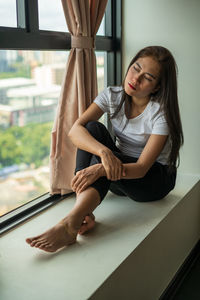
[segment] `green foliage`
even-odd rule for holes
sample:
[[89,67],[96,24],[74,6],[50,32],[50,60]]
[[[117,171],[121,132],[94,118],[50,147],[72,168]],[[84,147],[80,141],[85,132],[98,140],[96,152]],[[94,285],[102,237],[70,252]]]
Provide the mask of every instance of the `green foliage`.
[[30,124],[24,127],[20,127],[14,126],[6,130],[0,130],[0,167],[8,166],[15,164],[25,163],[29,165],[34,163],[36,167],[40,166],[45,158],[49,156],[50,148],[50,143],[52,123],[34,124]]
[[16,163],[16,164],[20,162],[21,151],[21,147],[17,145],[17,142],[15,138],[10,131],[6,134],[1,134],[0,137],[0,161],[2,166],[7,166]]
[[1,72],[0,75],[0,79],[14,78],[18,77],[31,78],[31,67],[28,65],[22,64],[17,62],[11,66],[13,69],[13,71],[9,72]]

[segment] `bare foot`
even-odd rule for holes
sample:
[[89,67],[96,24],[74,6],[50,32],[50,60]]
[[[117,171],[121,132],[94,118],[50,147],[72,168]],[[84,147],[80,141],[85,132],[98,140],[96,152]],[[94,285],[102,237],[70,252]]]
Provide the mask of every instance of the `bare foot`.
[[77,232],[81,235],[87,232],[93,228],[94,228],[95,224],[95,217],[92,213],[88,215],[87,215],[84,220],[79,231]]
[[54,252],[61,248],[72,244],[76,242],[76,238],[78,231],[77,229],[71,228],[67,222],[62,221],[56,225],[42,234],[35,237],[29,238],[26,239],[26,241],[31,247],[35,247],[48,252]]

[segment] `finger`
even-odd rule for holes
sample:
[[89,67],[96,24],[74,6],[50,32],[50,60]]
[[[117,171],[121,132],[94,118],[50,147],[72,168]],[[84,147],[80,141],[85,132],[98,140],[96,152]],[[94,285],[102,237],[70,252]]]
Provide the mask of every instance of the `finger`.
[[122,165],[120,163],[120,166],[118,170],[118,176],[117,180],[120,180],[121,179],[122,169]]
[[122,165],[121,167],[121,162],[119,162],[116,175],[116,180],[119,180],[121,175],[121,171]]
[[108,166],[103,163],[103,164],[106,174],[107,179],[110,180],[110,174]]
[[110,169],[111,175],[111,180],[114,181],[116,180],[117,176],[118,162],[116,161],[116,157],[114,160],[113,159],[110,165],[111,165]]
[[81,192],[88,186],[88,182],[84,180],[84,181],[80,183],[76,190],[78,194],[79,193]]
[[113,169],[114,168],[110,167],[108,169],[108,179],[110,180],[114,180],[112,179],[113,177]]
[[121,162],[117,159],[115,159],[114,165],[115,169],[114,167],[113,177],[113,181],[114,179],[115,181],[119,179],[119,175],[121,168]]
[[121,163],[121,167],[119,177],[119,181],[123,176],[124,172],[124,168],[123,163]]
[[89,178],[83,178],[83,180],[82,180],[77,188],[77,193],[80,193],[86,189],[92,182],[89,180],[87,179]]
[[115,177],[115,175],[113,174],[115,171],[115,159],[113,159],[112,155],[110,158],[110,156],[108,157],[107,158],[102,160],[102,163],[106,172],[107,179],[109,180],[113,180]]
[[114,169],[113,172],[113,180],[116,181],[118,176],[118,164],[116,164]]
[[78,185],[78,180],[77,180],[73,183],[72,187],[73,191],[75,191]]
[[76,193],[80,193],[80,190],[83,184],[83,182],[80,182],[79,185],[76,186]]
[[84,180],[85,180],[83,176],[77,176],[76,182],[74,183],[73,187],[75,191],[76,191],[80,184],[84,182]]
[[126,175],[125,169],[126,168],[122,167],[122,176],[125,177]]
[[115,181],[115,178],[116,174],[115,176],[116,168],[116,161],[111,161],[110,166],[110,173],[111,175],[110,176],[112,181]]
[[73,177],[73,179],[71,181],[71,186],[72,188],[76,179],[74,178],[77,176]]
[[86,183],[85,184],[81,186],[78,190],[78,192],[79,194],[85,190],[89,185],[90,184]]
[[77,181],[79,177],[78,175],[75,175],[71,182],[71,186],[74,187],[75,186]]
[[112,165],[112,170],[111,168],[112,172],[112,180],[115,181],[117,180],[118,174],[118,163],[116,163],[116,160]]

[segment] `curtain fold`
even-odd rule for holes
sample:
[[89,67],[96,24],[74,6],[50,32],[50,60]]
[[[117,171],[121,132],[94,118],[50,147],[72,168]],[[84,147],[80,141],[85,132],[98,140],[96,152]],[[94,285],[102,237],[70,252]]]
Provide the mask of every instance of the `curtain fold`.
[[96,59],[94,49],[94,40],[105,11],[107,0],[62,0],[63,8],[68,28],[72,38],[72,48],[69,54],[65,72],[58,106],[53,128],[52,132],[50,156],[50,194],[65,194],[71,192],[71,181],[74,175],[76,152],[76,148],[71,142],[68,137],[68,133],[74,123],[77,119],[87,108],[92,102],[97,95],[97,90]]

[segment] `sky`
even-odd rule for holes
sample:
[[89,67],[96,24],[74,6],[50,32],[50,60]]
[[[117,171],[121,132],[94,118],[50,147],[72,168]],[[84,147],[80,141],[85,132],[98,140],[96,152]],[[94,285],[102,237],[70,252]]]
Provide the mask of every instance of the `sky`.
[[16,19],[16,0],[0,0],[0,26],[7,26],[16,27],[17,24]]
[[[61,0],[52,0],[50,5],[48,0],[38,0],[39,12],[39,28],[45,30],[50,30],[61,31],[65,32],[69,30],[67,30],[67,25],[65,19],[61,2]],[[4,26],[15,27],[17,26],[16,15],[16,0],[0,0],[0,26]],[[103,35],[104,29],[104,27],[102,23],[101,25],[98,32],[99,35]]]

